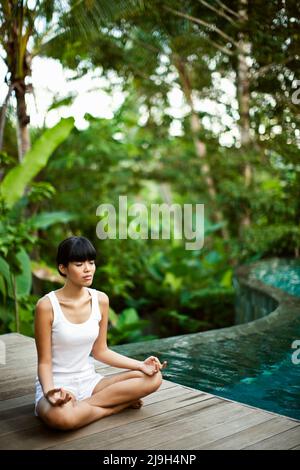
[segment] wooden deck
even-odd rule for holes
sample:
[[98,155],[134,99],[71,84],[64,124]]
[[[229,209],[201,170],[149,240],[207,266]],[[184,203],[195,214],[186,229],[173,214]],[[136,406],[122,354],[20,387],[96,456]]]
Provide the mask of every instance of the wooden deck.
[[[300,422],[289,418],[227,400],[164,380],[159,390],[144,400],[145,406],[139,410],[128,409],[118,414],[102,419],[76,431],[65,432],[48,429],[34,414],[34,383],[36,372],[36,353],[34,339],[14,333],[0,336],[0,340],[6,343],[6,365],[0,364],[0,449],[103,449],[107,450],[168,449],[178,450],[187,449],[300,449]],[[103,374],[107,375],[120,371],[110,367],[104,367],[99,363],[95,368]]]

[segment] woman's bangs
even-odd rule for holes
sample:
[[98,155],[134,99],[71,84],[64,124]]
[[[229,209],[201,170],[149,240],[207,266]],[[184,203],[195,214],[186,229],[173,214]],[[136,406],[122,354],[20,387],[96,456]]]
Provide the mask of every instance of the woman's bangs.
[[96,258],[96,251],[92,245],[88,243],[78,243],[74,246],[73,246],[70,252],[69,257],[69,262],[76,261],[95,260]]

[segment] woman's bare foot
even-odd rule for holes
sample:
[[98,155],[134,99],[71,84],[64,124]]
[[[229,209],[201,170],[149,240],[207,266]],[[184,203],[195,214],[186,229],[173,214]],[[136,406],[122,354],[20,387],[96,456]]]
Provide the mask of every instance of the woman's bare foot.
[[140,409],[143,405],[143,401],[140,399],[137,400],[130,405],[129,408],[138,409]]

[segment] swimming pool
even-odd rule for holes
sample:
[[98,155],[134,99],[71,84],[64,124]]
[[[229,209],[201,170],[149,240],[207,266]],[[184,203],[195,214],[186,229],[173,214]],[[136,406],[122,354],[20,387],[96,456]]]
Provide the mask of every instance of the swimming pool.
[[[168,361],[168,367],[164,372],[165,379],[219,396],[300,420],[300,364],[296,365],[291,361],[294,350],[291,346],[294,340],[300,339],[300,261],[274,260],[264,261],[241,267],[237,270],[235,279],[237,294],[243,301],[239,303],[239,307],[251,312],[252,306],[256,305],[255,315],[252,321],[227,328],[189,335],[185,335],[113,347],[114,350],[141,360],[152,354]],[[271,310],[267,313],[265,299],[269,299]],[[291,286],[289,280],[289,267],[293,281]],[[258,310],[261,302],[261,312]]]
[[277,258],[266,261],[260,261],[251,271],[249,277],[258,279],[268,285],[274,286],[281,289],[290,294],[300,297],[300,261],[296,259],[287,260],[285,259],[275,259]]

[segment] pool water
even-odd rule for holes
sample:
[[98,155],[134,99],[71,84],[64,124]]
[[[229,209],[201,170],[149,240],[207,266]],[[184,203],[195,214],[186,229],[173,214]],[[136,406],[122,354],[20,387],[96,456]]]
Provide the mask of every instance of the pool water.
[[[219,330],[215,330],[208,338],[205,333],[194,334],[140,343],[136,343],[136,349],[131,349],[130,356],[142,360],[148,355],[156,355],[162,360],[168,360],[168,366],[163,375],[165,379],[219,396],[300,420],[300,365],[293,364],[292,355],[295,350],[291,346],[294,340],[300,340],[300,311],[298,317],[290,316],[273,320],[268,327],[261,332],[259,326],[250,334],[233,335],[233,338],[221,338]],[[254,275],[266,282],[289,291],[300,294],[297,283],[300,279],[300,266],[293,262],[290,272],[286,265],[274,270],[274,266],[268,266],[264,263],[260,272],[257,267]],[[116,348],[120,352],[126,355],[126,345]],[[291,286],[289,279],[294,280]]]
[[[300,366],[292,363],[292,352],[291,343],[296,338],[300,338],[300,318],[294,325],[286,325],[286,330],[272,330],[268,336],[256,334],[244,336],[239,340],[230,340],[205,342],[202,346],[201,338],[191,340],[189,344],[177,345],[174,337],[173,346],[166,349],[163,347],[149,352],[168,362],[168,367],[164,371],[164,378],[171,381],[239,402],[291,417],[300,420]],[[141,360],[145,358],[145,353],[134,356]]]
[[253,268],[250,274],[250,278],[253,277],[258,279],[269,285],[277,287],[293,295],[300,297],[300,261],[294,259],[289,261],[282,259],[273,259],[275,260],[261,261],[257,267]]

